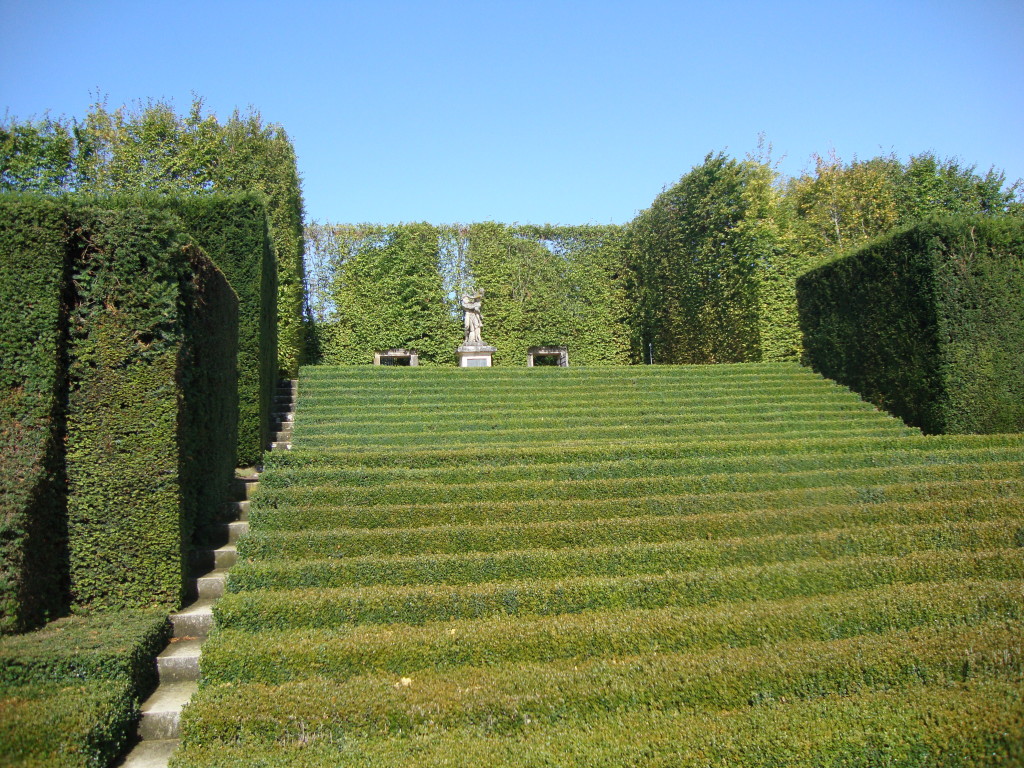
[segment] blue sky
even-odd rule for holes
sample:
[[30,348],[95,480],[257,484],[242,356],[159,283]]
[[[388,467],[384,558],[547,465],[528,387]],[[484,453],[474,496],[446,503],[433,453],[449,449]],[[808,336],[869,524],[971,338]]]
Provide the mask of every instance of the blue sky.
[[183,112],[197,93],[218,117],[252,105],[269,121],[282,124],[296,144],[308,218],[340,222],[463,221],[623,223],[710,152],[722,150],[738,158],[755,149],[764,132],[784,173],[795,174],[809,166],[812,153],[865,158],[892,151],[903,157],[926,150],[1024,178],[1024,4],[1018,0],[928,0],[777,2],[600,2],[472,2],[397,2],[113,1],[0,0],[0,108],[15,116],[84,115],[98,92],[113,106],[145,98],[167,99]]

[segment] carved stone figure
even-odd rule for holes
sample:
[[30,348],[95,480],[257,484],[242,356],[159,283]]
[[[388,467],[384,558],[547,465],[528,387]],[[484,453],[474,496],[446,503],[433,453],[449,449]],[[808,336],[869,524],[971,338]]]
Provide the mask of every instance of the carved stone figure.
[[464,331],[465,335],[464,346],[478,346],[483,345],[482,336],[482,327],[481,306],[484,292],[482,288],[474,295],[462,295],[461,300],[461,305],[464,311]]

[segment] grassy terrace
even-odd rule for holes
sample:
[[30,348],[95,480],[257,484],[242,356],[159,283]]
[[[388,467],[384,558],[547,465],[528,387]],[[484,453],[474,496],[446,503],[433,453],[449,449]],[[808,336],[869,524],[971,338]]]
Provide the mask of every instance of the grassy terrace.
[[313,367],[302,371],[293,451],[272,454],[253,503],[251,527],[216,612],[217,629],[204,648],[201,692],[186,712],[176,766],[397,766],[1020,765],[1024,751],[1024,435],[926,437],[797,365],[768,364],[690,367],[459,370]]

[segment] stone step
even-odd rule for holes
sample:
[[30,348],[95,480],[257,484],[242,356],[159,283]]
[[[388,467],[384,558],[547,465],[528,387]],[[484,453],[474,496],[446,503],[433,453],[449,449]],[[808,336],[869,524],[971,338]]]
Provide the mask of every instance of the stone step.
[[270,444],[270,450],[291,450],[292,446],[291,442],[281,442],[275,441]]
[[232,544],[236,543],[241,536],[249,531],[249,524],[248,520],[240,520],[227,524],[228,538],[227,543]]
[[237,562],[237,550],[234,544],[226,544],[219,547],[193,550],[190,561],[191,573],[196,574],[205,574],[216,569],[228,569]]
[[138,728],[138,735],[143,740],[160,740],[177,739],[180,735],[180,719],[182,709],[198,689],[198,681],[184,681],[160,685],[154,693],[141,706],[141,717]]
[[213,626],[212,606],[215,600],[208,598],[202,598],[170,616],[173,627],[173,636],[177,638],[188,637],[206,638]]
[[165,740],[148,740],[138,742],[128,754],[123,761],[117,764],[117,768],[167,768],[172,754],[179,744],[178,739],[167,739]]
[[158,656],[157,662],[160,684],[199,680],[200,670],[199,666],[200,648],[203,642],[203,638],[196,637],[173,640]]
[[224,506],[226,510],[234,516],[238,520],[247,520],[250,507],[250,501],[247,499],[245,500],[226,502]]
[[258,477],[247,477],[243,478],[235,477],[232,487],[232,495],[235,500],[245,500],[251,498],[252,493],[258,486]]
[[221,597],[224,593],[225,589],[226,577],[227,569],[216,569],[208,573],[197,578],[196,581],[197,592],[199,599],[209,598],[213,599]]

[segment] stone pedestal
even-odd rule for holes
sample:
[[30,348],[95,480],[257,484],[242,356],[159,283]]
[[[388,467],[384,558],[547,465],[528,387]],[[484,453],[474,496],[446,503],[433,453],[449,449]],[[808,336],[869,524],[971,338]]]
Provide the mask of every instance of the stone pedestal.
[[457,348],[457,354],[459,362],[459,367],[492,367],[492,357],[497,348],[486,344],[474,345],[463,344]]

